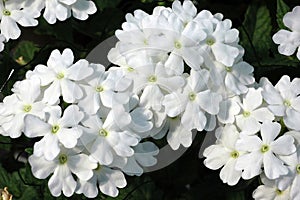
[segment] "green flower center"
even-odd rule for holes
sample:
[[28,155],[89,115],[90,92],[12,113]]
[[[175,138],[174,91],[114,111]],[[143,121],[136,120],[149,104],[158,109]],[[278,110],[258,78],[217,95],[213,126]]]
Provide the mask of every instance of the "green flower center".
[[100,171],[102,167],[99,163],[97,167],[95,170],[96,171]]
[[284,102],[283,102],[286,107],[290,107],[291,106],[291,102],[288,100],[284,100]]
[[59,73],[58,73],[56,77],[58,78],[56,79],[60,79],[59,80],[64,78],[64,74],[61,72]]
[[182,44],[178,41],[175,41],[174,45],[176,49],[178,49],[182,48]]
[[133,72],[134,70],[134,68],[130,67],[128,67],[127,70],[129,72]]
[[109,134],[108,133],[105,129],[101,129],[100,131],[99,129],[99,135],[103,137],[105,137]]
[[28,113],[29,112],[32,110],[32,106],[30,105],[24,105],[23,110],[23,111]]
[[151,82],[156,82],[157,81],[157,77],[154,75],[152,75],[148,77],[148,81]]
[[97,86],[95,90],[97,91],[95,92],[99,92],[99,93],[104,91],[104,88],[101,86]]
[[212,46],[215,42],[216,41],[212,38],[210,38],[206,40],[206,44],[210,46]]
[[262,145],[261,150],[260,148],[261,152],[261,153],[265,153],[269,151],[270,149],[271,148],[267,145]]
[[296,167],[296,170],[299,175],[300,173],[300,165],[299,163]]
[[190,92],[188,96],[190,101],[194,101],[196,98],[196,94],[194,92]]
[[231,157],[235,159],[239,157],[239,152],[235,150],[231,152]]
[[278,189],[276,189],[276,195],[282,195],[283,193],[284,192]]
[[148,40],[146,39],[143,41],[144,45],[148,45]]
[[232,67],[230,67],[226,66],[225,69],[227,72],[232,72]]
[[251,113],[248,111],[244,111],[243,114],[244,117],[249,117]]
[[60,128],[59,125],[53,125],[51,131],[54,135],[55,134],[59,131]]
[[67,155],[65,154],[60,154],[58,159],[60,164],[62,165],[66,163],[68,159]]
[[3,11],[3,15],[8,16],[12,15],[11,14],[11,12],[9,10],[5,9]]

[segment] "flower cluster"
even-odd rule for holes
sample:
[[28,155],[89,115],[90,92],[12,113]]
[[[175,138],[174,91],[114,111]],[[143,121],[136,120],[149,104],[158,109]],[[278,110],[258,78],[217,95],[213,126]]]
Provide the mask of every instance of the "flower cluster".
[[0,29],[0,51],[2,51],[4,47],[3,42],[7,42],[11,39],[16,39],[20,37],[21,31],[18,24],[24,27],[29,27],[38,26],[38,18],[43,10],[43,16],[48,23],[52,24],[56,23],[57,19],[63,21],[72,16],[80,20],[86,20],[90,14],[94,14],[97,10],[96,6],[94,2],[90,0],[36,0],[32,1],[20,0],[0,0],[0,22],[1,20]]
[[20,137],[23,132],[28,138],[39,138],[40,140],[34,144],[33,154],[28,159],[35,177],[44,179],[51,175],[48,184],[52,196],[60,196],[61,192],[68,197],[75,193],[81,193],[92,199],[98,195],[98,187],[102,193],[111,196],[118,196],[118,189],[126,186],[125,173],[129,175],[141,175],[144,167],[148,167],[156,164],[156,160],[153,156],[157,155],[159,149],[151,142],[141,140],[148,137],[153,126],[151,111],[139,105],[139,98],[132,91],[132,80],[125,77],[121,71],[115,70],[105,71],[104,65],[92,64],[83,59],[74,63],[74,57],[71,49],[65,49],[61,54],[57,49],[52,52],[46,65],[37,65],[34,70],[26,72],[26,79],[15,83],[12,90],[13,94],[4,98],[0,106],[1,114],[0,120],[1,134],[13,138]]
[[[137,10],[132,14],[127,14],[121,30],[116,30],[116,35],[119,40],[114,48],[109,51],[108,58],[115,65],[107,70],[101,64],[94,64],[82,59],[74,63],[74,57],[70,48],[61,52],[55,49],[51,54],[46,65],[37,65],[34,70],[26,72],[26,79],[15,83],[12,90],[13,94],[6,97],[0,105],[0,134],[14,138],[20,137],[23,132],[28,138],[40,138],[34,145],[33,154],[28,159],[35,177],[42,179],[50,177],[48,185],[53,196],[65,195],[69,197],[75,192],[93,198],[97,196],[99,191],[113,197],[118,196],[118,189],[127,186],[124,174],[140,176],[143,172],[143,167],[156,165],[156,156],[159,152],[158,147],[146,138],[160,139],[166,136],[168,143],[174,151],[181,146],[188,147],[192,144],[192,130],[203,131],[215,130],[216,143],[208,147],[204,152],[205,159],[204,163],[208,168],[216,170],[221,168],[220,177],[225,184],[234,185],[242,178],[247,180],[259,175],[264,185],[257,188],[252,197],[258,199],[264,198],[266,190],[276,196],[284,194],[298,200],[300,194],[298,190],[300,168],[299,159],[300,82],[298,78],[291,81],[288,76],[283,76],[275,86],[266,78],[261,79],[260,83],[255,83],[252,66],[243,60],[244,50],[239,44],[239,33],[237,29],[231,28],[232,24],[229,19],[223,19],[222,13],[213,14],[205,9],[198,13],[196,8],[190,0],[182,2],[175,0],[170,8],[159,6],[154,9],[152,14],[148,14],[141,10]],[[90,5],[91,1],[82,0],[74,1],[58,0],[56,1],[34,1],[35,8],[45,8],[44,17],[51,23],[57,19],[63,20],[70,16],[71,10],[75,17],[86,18],[92,11],[79,14],[79,5]],[[67,14],[54,13],[54,9],[65,10]]]

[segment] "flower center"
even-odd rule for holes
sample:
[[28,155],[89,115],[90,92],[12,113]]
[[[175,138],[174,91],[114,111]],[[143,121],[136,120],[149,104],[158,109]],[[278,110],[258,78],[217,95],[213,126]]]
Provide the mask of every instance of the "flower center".
[[248,111],[244,111],[243,114],[244,117],[249,117],[251,113]]
[[239,157],[239,152],[235,150],[231,152],[231,157],[235,159]]
[[60,129],[59,125],[56,125],[52,126],[51,132],[54,134],[56,134],[59,130]]
[[206,41],[206,44],[210,46],[212,46],[215,42],[216,41],[212,38],[208,38]]
[[144,45],[148,45],[148,40],[146,39],[143,41]]
[[134,68],[130,67],[128,67],[127,70],[129,72],[133,72],[134,70]]
[[299,163],[296,167],[296,170],[299,175],[300,173],[300,165]]
[[196,98],[196,94],[194,92],[190,92],[188,96],[190,101],[194,101]]
[[101,129],[100,131],[99,129],[99,135],[103,137],[105,137],[109,134],[108,133],[105,129]]
[[276,189],[276,194],[278,195],[282,195],[283,193],[284,192],[278,189]]
[[95,90],[97,91],[95,92],[99,92],[99,93],[104,91],[104,88],[101,86],[97,86]]
[[24,105],[23,110],[23,111],[28,113],[29,112],[32,110],[32,106],[30,105]]
[[66,163],[68,159],[67,155],[65,154],[60,154],[58,160],[59,158],[59,163],[62,165]]
[[95,170],[96,171],[100,171],[102,167],[99,163],[97,167]]
[[230,67],[226,66],[225,69],[227,72],[232,72],[232,67]]
[[64,78],[64,74],[61,72],[59,73],[58,73],[56,77],[58,78],[56,79],[60,79],[59,80]]
[[182,46],[182,45],[179,41],[175,41],[174,45],[176,49],[180,49]]
[[286,107],[290,107],[291,106],[291,102],[290,101],[286,99],[287,100],[283,100],[285,101],[283,102]]
[[3,15],[8,16],[12,15],[11,14],[11,12],[9,10],[5,9],[3,11]]
[[148,81],[151,82],[156,82],[157,81],[157,77],[154,75],[152,75],[148,77]]
[[267,145],[262,145],[261,150],[260,148],[261,152],[261,153],[265,153],[269,151],[270,149],[271,148]]

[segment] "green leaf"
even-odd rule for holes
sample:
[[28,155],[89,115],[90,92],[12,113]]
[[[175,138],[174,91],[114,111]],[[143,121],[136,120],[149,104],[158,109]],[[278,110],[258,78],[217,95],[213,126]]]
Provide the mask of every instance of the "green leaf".
[[27,41],[21,41],[14,52],[14,54],[13,56],[16,61],[17,62],[21,65],[24,65],[31,61],[33,59],[36,52],[40,50],[39,49],[33,42]]
[[102,10],[106,8],[114,8],[119,4],[121,0],[99,0],[94,2],[96,3],[96,4],[99,9]]
[[10,179],[8,174],[6,170],[0,165],[0,188],[2,188],[6,187],[9,182]]
[[243,191],[239,191],[237,192],[231,192],[226,196],[226,200],[245,200],[245,192]]
[[240,28],[241,34],[241,43],[245,50],[245,60],[259,63],[262,59],[269,55],[269,51],[272,45],[271,34],[272,27],[271,22],[270,12],[266,6],[261,6],[254,4],[249,6],[245,15],[245,19],[243,23],[242,28]]
[[286,13],[290,10],[289,6],[282,0],[277,0],[277,12],[276,14],[278,26],[280,29],[284,29],[286,28],[284,24],[283,23],[283,18]]

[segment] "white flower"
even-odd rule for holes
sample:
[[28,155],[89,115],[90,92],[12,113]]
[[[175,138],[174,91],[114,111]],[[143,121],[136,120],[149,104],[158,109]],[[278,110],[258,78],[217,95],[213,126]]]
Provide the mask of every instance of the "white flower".
[[300,90],[300,79],[296,78],[291,81],[289,76],[285,75],[281,77],[281,78],[275,86],[275,88],[268,79],[262,79],[261,82],[263,89],[262,93],[264,100],[268,103],[268,107],[271,112],[275,115],[283,118],[284,124],[289,128],[297,130],[300,130],[300,122],[299,124],[300,116],[300,96],[299,98]]
[[123,172],[127,174],[128,175],[132,175],[140,176],[142,175],[144,171],[143,167],[149,167],[153,166],[157,163],[157,159],[153,156],[155,156],[159,153],[159,149],[158,148],[154,143],[150,142],[143,142],[134,147],[134,155],[128,158],[125,166],[121,168]]
[[20,37],[21,32],[17,24],[17,23],[21,25],[21,26],[28,27],[35,26],[39,23],[38,22],[35,18],[39,17],[40,13],[39,12],[35,10],[31,10],[27,7],[24,6],[23,0],[11,0],[7,1],[0,1],[0,17],[1,21],[0,26],[1,34],[5,37],[7,41],[10,39],[16,39]]
[[274,118],[273,114],[266,107],[262,107],[263,101],[262,95],[261,93],[262,89],[260,87],[259,89],[249,88],[248,92],[244,95],[242,104],[239,105],[242,109],[242,113],[236,116],[236,123],[237,125],[243,132],[244,133],[249,135],[257,133],[259,130],[261,125],[260,122],[268,121],[272,121]]
[[209,72],[206,70],[201,70],[197,71],[191,70],[191,75],[187,79],[187,83],[182,92],[178,91],[175,91],[170,94],[166,95],[162,103],[165,107],[167,115],[170,117],[175,117],[182,113],[181,121],[183,125],[187,130],[191,130],[195,128],[201,132],[205,127],[207,120],[204,112],[214,115],[219,112],[219,104],[222,99],[221,95],[210,91],[207,87],[209,76]]
[[286,175],[279,177],[279,179],[277,181],[277,185],[279,189],[284,190],[290,188],[290,198],[293,199],[299,199],[300,197],[300,193],[299,189],[300,185],[300,147],[298,144],[297,149],[297,150],[294,154],[287,156],[281,156],[281,158],[289,168],[289,173]]
[[275,43],[279,45],[278,49],[279,53],[288,56],[292,55],[296,50],[298,47],[297,56],[297,57],[300,61],[300,24],[298,18],[299,20],[300,14],[300,6],[297,6],[293,8],[292,12],[289,12],[284,15],[283,20],[284,25],[288,27],[291,31],[285,30],[279,30],[272,38]]
[[130,146],[135,146],[139,143],[138,136],[134,135],[127,131],[120,130],[120,128],[116,125],[115,120],[115,113],[112,111],[110,111],[107,117],[104,118],[104,122],[96,115],[90,116],[86,119],[84,119],[82,123],[86,128],[84,128],[84,134],[82,134],[81,141],[87,149],[93,158],[97,160],[101,165],[108,165],[112,163],[114,159],[115,154],[122,157],[129,157],[133,155],[134,151]]
[[4,98],[3,103],[1,115],[6,119],[1,120],[3,121],[1,125],[6,134],[13,138],[20,137],[24,128],[24,117],[30,114],[37,116],[43,119],[45,117],[45,113],[44,109],[46,108],[46,104],[40,100],[40,96],[41,92],[40,87],[40,83],[39,79],[33,79],[29,80],[25,80],[21,81],[15,83],[14,88],[11,90],[15,93],[11,95]]
[[61,55],[59,50],[53,50],[47,62],[47,66],[41,65],[37,65],[33,72],[35,76],[39,77],[41,81],[41,86],[48,86],[44,94],[44,101],[50,104],[54,104],[58,101],[60,96],[62,95],[64,101],[68,103],[73,103],[77,100],[81,99],[84,95],[82,90],[76,82],[85,79],[93,73],[93,69],[89,67],[88,61],[82,59],[73,64],[74,58],[73,52],[69,49],[65,49]]
[[217,114],[218,121],[224,124],[233,124],[235,121],[235,115],[239,114],[241,109],[239,105],[240,105],[240,99],[238,96],[234,96],[234,97],[226,99],[220,102],[220,109],[218,115]]
[[113,197],[117,197],[119,193],[118,188],[124,188],[127,184],[124,174],[119,170],[100,165],[98,165],[98,167],[94,170],[94,174],[92,178],[88,180],[89,181],[80,179],[77,186],[76,193],[80,194],[84,194],[85,196],[89,198],[93,198],[97,197],[98,193],[98,188],[104,194]]
[[66,197],[72,196],[76,188],[77,183],[74,179],[73,174],[77,176],[79,180],[87,181],[94,175],[92,170],[98,167],[96,163],[90,161],[88,156],[79,152],[72,150],[62,149],[61,153],[54,158],[54,160],[50,161],[46,160],[42,155],[41,157],[34,155],[30,156],[28,160],[31,166],[32,172],[35,177],[40,179],[44,179],[53,173],[53,174],[49,180],[48,186],[52,195],[56,197],[60,196],[62,191]]
[[43,16],[49,24],[55,24],[57,19],[61,21],[63,21],[70,17],[71,17],[71,13],[76,18],[80,20],[85,20],[90,16],[88,15],[94,14],[97,10],[97,9],[94,2],[89,0],[35,0],[32,7],[40,11],[44,8],[45,8],[45,10]]
[[181,5],[180,1],[177,0],[173,2],[172,7],[172,11],[182,20],[183,24],[187,24],[189,22],[193,20],[197,13],[197,9],[196,8],[192,2],[193,1],[187,0],[185,0]]
[[203,154],[206,158],[204,161],[205,166],[211,169],[215,170],[223,167],[220,173],[220,177],[224,183],[226,183],[229,185],[236,185],[241,177],[242,173],[242,170],[236,170],[235,167],[238,158],[244,154],[244,152],[236,150],[235,146],[236,142],[239,138],[239,133],[234,125],[227,125],[224,127],[220,127],[216,130],[215,134],[217,138],[216,144],[210,146],[205,149]]
[[[290,188],[286,188],[285,190],[280,190],[276,185],[276,181],[272,180],[270,180],[263,175],[262,174],[261,179],[263,185],[258,186],[256,190],[253,192],[252,197],[256,200],[289,200],[290,198]],[[294,199],[296,198],[291,198],[291,200]]]
[[275,139],[280,132],[281,127],[279,123],[273,122],[264,122],[261,127],[261,131],[260,131],[262,139],[261,139],[256,135],[251,136],[245,135],[241,135],[239,139],[236,144],[236,150],[248,152],[249,153],[245,154],[238,158],[236,165],[236,170],[243,170],[242,175],[243,179],[250,179],[257,175],[261,173],[263,168],[267,178],[271,179],[275,179],[282,175],[286,175],[288,172],[288,168],[284,165],[283,161],[278,158],[278,156],[290,155],[296,151],[296,148],[294,144],[294,140],[292,136],[286,135],[281,136]]
[[73,148],[76,146],[78,138],[82,135],[82,130],[78,127],[78,123],[83,119],[84,115],[80,110],[79,112],[79,107],[75,105],[71,105],[66,108],[62,117],[61,116],[61,109],[52,110],[49,118],[47,123],[38,118],[34,116],[30,115],[26,116],[25,121],[25,127],[24,134],[29,138],[44,136],[41,140],[34,145],[34,155],[39,157],[43,155],[47,160],[52,160],[61,152],[60,144],[67,148]]

